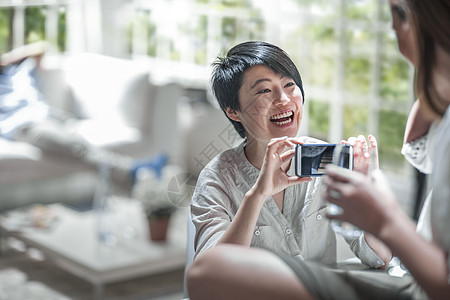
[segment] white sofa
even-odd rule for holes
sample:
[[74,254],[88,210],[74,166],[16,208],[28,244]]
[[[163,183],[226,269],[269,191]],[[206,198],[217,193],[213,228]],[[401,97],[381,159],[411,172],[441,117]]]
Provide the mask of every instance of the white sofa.
[[[145,158],[164,151],[171,158],[176,158],[179,147],[179,128],[177,111],[179,100],[183,93],[183,88],[177,84],[171,83],[156,85],[151,82],[150,70],[144,64],[134,61],[87,53],[66,58],[57,64],[44,57],[41,69],[38,73],[40,88],[49,104],[72,113],[78,117],[72,128],[92,143],[136,158]],[[0,138],[0,211],[31,204],[57,202],[65,202],[78,205],[92,198],[97,182],[97,171],[95,167],[83,163],[78,159],[69,159],[60,157],[23,142],[15,142]],[[126,178],[115,182],[116,193],[126,194],[130,187],[130,181]]]

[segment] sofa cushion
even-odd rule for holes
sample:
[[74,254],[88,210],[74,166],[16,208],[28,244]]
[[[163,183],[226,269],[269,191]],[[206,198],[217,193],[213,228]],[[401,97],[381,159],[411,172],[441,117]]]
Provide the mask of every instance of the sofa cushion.
[[73,93],[75,103],[79,109],[83,118],[105,121],[110,124],[119,123],[141,129],[145,129],[151,108],[152,102],[150,97],[152,86],[149,80],[149,73],[147,67],[140,63],[129,60],[110,57],[97,54],[86,53],[68,58],[65,62],[63,68],[65,72],[67,83]]
[[83,137],[90,144],[98,147],[113,148],[121,145],[141,143],[142,139],[142,134],[138,129],[126,125],[121,122],[112,122],[107,120],[87,119],[85,120],[81,120],[72,124],[72,129]]

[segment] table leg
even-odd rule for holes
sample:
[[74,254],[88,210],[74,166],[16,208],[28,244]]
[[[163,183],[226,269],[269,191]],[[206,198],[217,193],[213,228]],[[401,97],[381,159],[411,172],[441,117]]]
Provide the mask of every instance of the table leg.
[[0,229],[0,256],[3,256],[4,252],[4,241],[3,230]]
[[93,286],[93,299],[96,300],[102,300],[103,298],[103,294],[104,290],[103,283],[94,283]]

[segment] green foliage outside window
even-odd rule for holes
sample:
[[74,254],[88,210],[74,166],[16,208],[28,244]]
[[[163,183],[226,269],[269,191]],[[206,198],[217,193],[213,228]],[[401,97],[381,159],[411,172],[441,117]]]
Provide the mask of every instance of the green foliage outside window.
[[397,171],[404,166],[405,159],[400,153],[402,146],[404,133],[404,129],[406,124],[407,115],[403,113],[399,113],[394,111],[384,110],[380,110],[379,115],[379,133],[378,137],[380,164],[384,169],[388,169],[392,171]]
[[313,0],[315,1],[307,0],[296,0],[297,3],[299,7],[303,8],[317,11],[332,12],[336,10],[336,5],[337,1],[321,0]]
[[347,48],[351,50],[354,47],[366,47],[369,45],[373,45],[375,36],[373,32],[367,30],[357,29],[351,28],[353,29],[347,29],[346,32],[346,40]]
[[348,19],[357,20],[362,20],[366,21],[375,18],[376,10],[376,1],[346,1],[346,15]]
[[382,11],[382,15],[381,15],[383,23],[384,22],[389,23],[391,19],[390,7],[387,2],[386,4],[381,7]]
[[43,40],[45,40],[45,8],[38,6],[32,6],[26,8],[25,13],[25,39],[26,43],[31,43]]
[[224,6],[235,7],[246,7],[251,6],[251,1],[249,0],[221,0],[221,2]]
[[366,136],[371,133],[369,133],[367,128],[368,110],[367,106],[358,106],[354,104],[350,104],[345,106],[343,112],[344,126],[343,133],[344,139],[348,139],[350,137],[355,137],[361,134]]
[[147,37],[148,35],[147,54],[151,57],[155,57],[156,55],[157,42],[156,31],[156,26],[154,23],[150,22],[147,25],[147,33],[148,31]]
[[221,44],[221,48],[226,49],[227,49],[232,45],[236,44],[237,26],[236,22],[237,22],[236,18],[226,17],[222,19]]
[[[25,8],[25,29],[24,36],[26,44],[44,40],[48,40],[46,36],[45,27],[47,10],[45,6],[30,6]],[[0,9],[0,52],[2,53],[10,51],[12,46],[11,39],[12,30],[9,26],[13,24],[9,18],[14,15],[14,7],[8,8]],[[56,40],[48,42],[54,43],[58,50],[58,51],[62,52],[66,51],[66,10],[65,6],[59,7],[57,23],[57,36]]]
[[175,61],[179,61],[180,59],[180,49],[177,48],[174,41],[172,39],[170,42],[170,60]]
[[381,81],[380,94],[382,98],[395,100],[397,102],[410,102],[413,100],[409,98],[410,91],[412,87],[411,81],[409,79],[411,71],[411,68],[408,62],[404,58],[397,56],[383,55],[381,70]]
[[58,20],[58,31],[57,42],[58,50],[61,52],[65,52],[66,48],[66,9],[62,6],[59,11]]
[[384,47],[383,52],[388,53],[393,53],[398,56],[400,56],[399,54],[396,36],[394,31],[392,30],[382,34],[383,46]]
[[334,71],[335,65],[335,61],[333,57],[327,56],[316,56],[312,58],[312,68],[310,68],[310,84],[315,85],[327,87],[332,87],[335,73]]
[[8,51],[8,45],[10,36],[9,27],[9,9],[0,9],[0,54]]
[[307,99],[309,108],[308,112],[309,116],[309,131],[311,136],[324,140],[328,140],[327,139],[329,128],[329,116],[330,112],[329,110],[330,106],[327,102],[314,99]]
[[206,27],[207,29],[208,20],[206,16],[202,15],[197,18],[196,26],[194,30],[194,34],[195,56],[195,62],[196,64],[205,65],[207,64],[207,57],[206,59],[207,53],[206,49],[207,39],[207,34]]
[[335,42],[335,29],[332,27],[328,26],[324,26],[319,23],[314,23],[316,24],[311,24],[309,31],[309,34],[311,42],[319,42],[323,43],[330,42]]
[[244,25],[248,28],[249,28],[249,39],[252,40],[259,40],[263,39],[263,33],[265,29],[265,25],[263,21],[259,19],[256,18],[249,21],[249,22]]
[[371,73],[371,65],[368,57],[362,56],[356,57],[347,57],[345,64],[345,89],[348,91],[363,93],[367,93],[370,91]]

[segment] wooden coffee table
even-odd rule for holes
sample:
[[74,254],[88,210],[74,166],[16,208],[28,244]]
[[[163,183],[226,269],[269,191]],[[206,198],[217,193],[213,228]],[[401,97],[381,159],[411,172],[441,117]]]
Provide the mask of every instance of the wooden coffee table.
[[171,220],[167,243],[155,243],[150,240],[147,222],[138,201],[130,199],[121,199],[115,203],[120,213],[116,223],[120,224],[118,232],[118,240],[115,246],[107,246],[98,241],[97,234],[97,220],[95,211],[78,212],[61,204],[52,204],[47,206],[57,218],[55,224],[47,229],[28,227],[13,230],[5,226],[5,222],[0,222],[0,229],[6,237],[13,237],[22,241],[29,247],[33,247],[42,252],[47,259],[63,269],[92,283],[94,288],[94,299],[102,299],[104,285],[141,276],[155,274],[184,267],[186,259],[186,244],[188,208],[178,209]]

